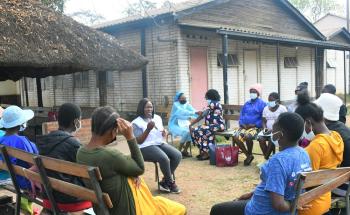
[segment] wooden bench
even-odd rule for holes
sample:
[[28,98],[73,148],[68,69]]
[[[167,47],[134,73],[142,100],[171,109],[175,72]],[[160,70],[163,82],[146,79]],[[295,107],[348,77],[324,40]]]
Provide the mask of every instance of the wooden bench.
[[229,130],[229,121],[231,120],[238,121],[240,116],[239,114],[243,106],[241,105],[236,105],[224,104],[222,105],[223,111],[223,118],[225,121],[226,130],[222,132],[216,132],[215,135],[222,136],[229,138],[232,138],[232,143],[234,146],[234,142],[233,138],[235,135],[235,134],[234,130]]
[[[52,189],[68,195],[79,198],[82,200],[90,201],[96,205],[98,205],[102,214],[109,214],[108,208],[112,208],[113,206],[108,194],[102,192],[99,183],[102,179],[100,172],[98,168],[65,161],[38,155],[33,154],[17,149],[1,145],[0,148],[3,159],[0,163],[0,169],[7,170],[10,174],[16,195],[16,203],[15,214],[20,215],[20,207],[21,197],[25,197],[34,202],[42,206],[43,196],[38,196],[34,199],[23,190],[21,190],[17,182],[16,175],[22,176],[34,182],[41,184],[51,206],[50,210],[55,214],[60,214],[57,204],[56,199],[53,198]],[[84,187],[47,176],[46,170],[49,170],[65,174],[82,178],[88,187]],[[15,165],[10,162],[10,157],[19,159],[29,163],[36,167],[37,171],[35,171],[21,167],[22,166]]]
[[[310,172],[306,172],[299,174],[297,181],[296,188],[296,197],[292,204],[292,215],[296,214],[298,206],[302,206],[306,205],[315,199],[316,199],[321,195],[331,191],[339,186],[344,183],[350,181],[350,167],[344,167],[346,168],[341,168],[330,170],[322,170]],[[347,191],[345,199],[346,203],[346,210],[348,215],[350,214],[349,196],[350,190],[350,185]],[[302,193],[306,188],[307,192]]]

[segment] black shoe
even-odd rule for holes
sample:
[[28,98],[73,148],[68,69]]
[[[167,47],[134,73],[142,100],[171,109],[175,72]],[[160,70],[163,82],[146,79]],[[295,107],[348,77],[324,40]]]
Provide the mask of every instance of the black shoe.
[[172,193],[178,194],[182,192],[181,191],[176,184],[174,180],[173,182],[170,182],[169,185],[171,194]]
[[159,187],[160,191],[170,193],[171,191],[169,184],[170,183],[167,183],[163,180],[159,182]]
[[248,156],[244,161],[244,166],[249,166],[254,159],[254,156],[252,155]]
[[187,151],[183,151],[181,152],[182,156],[183,159],[188,158],[193,156],[191,155],[187,152]]

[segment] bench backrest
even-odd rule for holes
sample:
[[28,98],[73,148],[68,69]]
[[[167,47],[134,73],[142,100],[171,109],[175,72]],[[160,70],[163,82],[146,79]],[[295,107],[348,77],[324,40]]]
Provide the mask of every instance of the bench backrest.
[[[18,149],[2,145],[0,146],[3,159],[0,163],[0,169],[7,170],[9,171],[18,196],[21,192],[17,183],[15,175],[20,175],[32,181],[39,183],[43,186],[50,201],[51,205],[55,205],[54,200],[50,191],[53,189],[65,194],[79,198],[83,200],[91,201],[93,203],[100,206],[105,213],[108,214],[108,208],[112,208],[113,206],[108,194],[102,192],[99,183],[102,179],[99,169],[97,168],[61,160],[39,155],[32,154]],[[46,171],[48,169],[57,172],[79,177],[89,182],[92,188],[83,187],[75,184],[70,183],[47,176]],[[15,165],[10,162],[10,156],[24,161],[37,167],[38,172]]]
[[239,119],[239,114],[242,107],[241,105],[236,105],[224,104],[222,105],[223,111],[223,117],[225,121],[227,127],[229,124],[227,123],[231,120],[238,121]]
[[166,107],[162,105],[157,105],[159,106],[156,106],[154,110],[155,110],[155,113],[159,115],[163,118],[165,122],[162,123],[167,123],[170,117],[172,106],[170,105],[166,106]]
[[[329,170],[322,170],[310,172],[304,172],[299,174],[296,186],[296,198],[293,203],[293,207],[292,214],[295,214],[298,206],[303,206],[309,203],[323,194],[329,192],[338,187],[342,184],[350,180],[350,167],[343,167],[345,168],[340,168]],[[307,192],[302,193],[302,190],[310,188]]]

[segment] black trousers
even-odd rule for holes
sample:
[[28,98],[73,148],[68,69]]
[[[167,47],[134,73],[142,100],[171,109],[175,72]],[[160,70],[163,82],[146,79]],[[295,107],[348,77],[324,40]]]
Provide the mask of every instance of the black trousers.
[[244,215],[245,207],[248,202],[248,200],[242,200],[238,201],[233,201],[221,203],[214,205],[211,209],[210,215]]

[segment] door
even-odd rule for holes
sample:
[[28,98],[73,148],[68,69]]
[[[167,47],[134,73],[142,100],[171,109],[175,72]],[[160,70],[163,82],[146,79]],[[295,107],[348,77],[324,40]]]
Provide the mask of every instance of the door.
[[204,98],[205,94],[208,89],[208,79],[207,56],[207,48],[203,47],[191,47],[190,50],[190,74],[191,80],[190,78],[191,99],[191,103],[195,109],[200,110],[201,110],[206,106],[206,102]]
[[249,98],[249,89],[252,85],[257,83],[258,82],[258,78],[257,73],[258,73],[257,68],[258,70],[257,61],[257,51],[255,50],[244,50],[244,68],[243,72],[244,82],[244,101],[248,100]]

